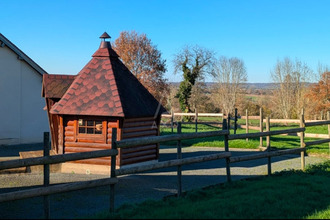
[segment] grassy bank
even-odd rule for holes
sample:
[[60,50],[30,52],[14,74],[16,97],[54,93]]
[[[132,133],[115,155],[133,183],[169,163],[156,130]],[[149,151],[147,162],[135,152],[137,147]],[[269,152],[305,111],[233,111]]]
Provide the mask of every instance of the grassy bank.
[[269,177],[266,176],[217,185],[197,190],[190,191],[186,193],[180,198],[172,196],[159,201],[148,201],[138,204],[130,204],[124,205],[117,209],[115,215],[111,215],[105,211],[90,218],[105,219],[207,219],[330,219],[330,190],[329,186],[330,176],[330,160],[325,163],[309,166],[303,171],[288,170],[279,172]]

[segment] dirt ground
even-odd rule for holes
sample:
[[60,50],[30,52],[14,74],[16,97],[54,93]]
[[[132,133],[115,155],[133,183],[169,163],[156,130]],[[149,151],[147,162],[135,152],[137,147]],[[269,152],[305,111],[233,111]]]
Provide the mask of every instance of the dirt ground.
[[[167,196],[172,196],[176,194],[177,190],[177,176],[176,167],[156,170],[133,175],[122,176],[118,177],[119,182],[115,186],[115,206],[116,208],[126,203],[139,203],[150,199],[155,200],[159,200]],[[104,186],[91,189],[81,190],[53,195],[50,195],[50,208],[51,218],[56,219],[67,219],[84,218],[89,215],[108,209],[110,205],[109,192],[110,187]],[[226,177],[225,160],[219,160],[187,165],[182,166],[182,183],[183,191],[187,191],[221,183],[226,182]],[[43,197],[33,198],[0,203],[0,219],[43,219]],[[43,178],[42,173],[13,173],[13,174],[0,174],[0,194],[8,192],[27,189],[42,185]],[[263,175],[267,175],[267,159],[260,159],[258,160],[235,163],[231,165],[231,173],[233,181]],[[272,158],[272,172],[291,169],[301,169],[300,155],[287,155]],[[94,179],[105,178],[108,176],[102,175],[63,173],[51,173],[50,184],[91,180]],[[183,158],[220,152],[222,148],[196,147],[187,147],[182,150],[183,154]],[[176,148],[165,146],[161,146],[160,151],[160,161],[176,159]],[[0,150],[2,158],[13,159],[18,158],[15,154],[15,149],[5,149],[0,146]],[[325,158],[306,156],[306,165],[318,163],[328,159]],[[256,153],[252,150],[242,150],[231,149],[234,156]],[[39,150],[38,146],[34,146],[33,150]]]

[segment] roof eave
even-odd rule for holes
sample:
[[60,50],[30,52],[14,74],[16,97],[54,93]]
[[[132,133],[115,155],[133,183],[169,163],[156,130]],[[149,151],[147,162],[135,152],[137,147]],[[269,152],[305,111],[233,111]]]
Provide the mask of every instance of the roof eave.
[[0,33],[0,39],[3,48],[4,45],[11,49],[14,52],[18,55],[20,59],[24,60],[26,62],[41,75],[46,74],[44,73],[48,73],[36,63],[22,51],[10,41],[4,36]]

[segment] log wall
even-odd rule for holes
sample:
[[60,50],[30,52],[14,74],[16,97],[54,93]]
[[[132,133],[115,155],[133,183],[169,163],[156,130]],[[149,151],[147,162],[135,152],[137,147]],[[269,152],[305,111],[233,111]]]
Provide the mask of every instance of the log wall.
[[[159,130],[160,118],[156,118],[150,117],[146,118],[124,119],[102,118],[103,130],[103,136],[99,135],[84,135],[78,134],[78,120],[77,116],[66,116],[63,122],[63,131],[64,153],[66,154],[71,153],[86,152],[98,150],[111,149],[112,132],[112,128],[117,128],[117,140],[128,139],[142,137],[159,136]],[[118,149],[118,153],[116,161],[116,165],[120,167],[121,166],[140,162],[144,162],[154,160],[158,160],[159,156],[159,146],[155,143],[150,145],[136,146],[130,148]],[[103,157],[101,158],[97,158],[74,161],[76,163],[80,163],[102,165],[110,165],[111,161],[110,157]],[[100,120],[100,118],[96,118],[93,120]]]
[[[111,149],[112,126],[118,128],[119,124],[119,119],[103,118],[104,119],[96,118],[88,118],[78,117],[80,118],[94,120],[102,120],[102,135],[100,134],[95,135],[91,134],[78,134],[78,118],[72,116],[70,117],[66,117],[66,120],[64,122],[64,153],[66,154],[70,153],[87,152],[91,151],[100,150]],[[75,163],[79,163],[101,165],[106,165],[110,166],[111,161],[110,157],[103,157],[97,158],[74,161]],[[120,159],[118,154],[118,164]]]
[[[146,118],[124,119],[122,131],[122,135],[121,140],[142,137],[155,136],[159,136],[159,118],[148,117]],[[152,144],[150,145],[146,145],[138,146],[127,148],[120,149],[121,162],[120,165],[126,165],[140,162],[144,162],[154,160],[158,160],[159,156],[159,148],[157,144]]]

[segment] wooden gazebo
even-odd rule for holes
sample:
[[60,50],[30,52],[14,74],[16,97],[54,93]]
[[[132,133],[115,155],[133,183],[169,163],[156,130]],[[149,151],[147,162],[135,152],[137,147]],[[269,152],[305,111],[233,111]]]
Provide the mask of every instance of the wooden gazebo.
[[[52,141],[52,150],[57,154],[65,154],[69,153],[93,151],[111,148],[112,128],[117,128],[117,140],[149,136],[159,136],[160,115],[167,110],[155,99],[122,62],[117,54],[111,47],[110,42],[104,39],[110,38],[106,32],[99,38],[103,39],[98,50],[92,56],[92,58],[78,74],[74,76],[64,75],[56,75],[44,74],[43,81],[42,96],[45,97],[50,126]],[[116,166],[119,167],[136,163],[157,161],[159,157],[159,147],[156,143],[152,145],[131,147],[126,149],[119,149]],[[76,161],[76,163],[82,163],[94,165],[103,165],[110,166],[110,157],[105,157]]]

